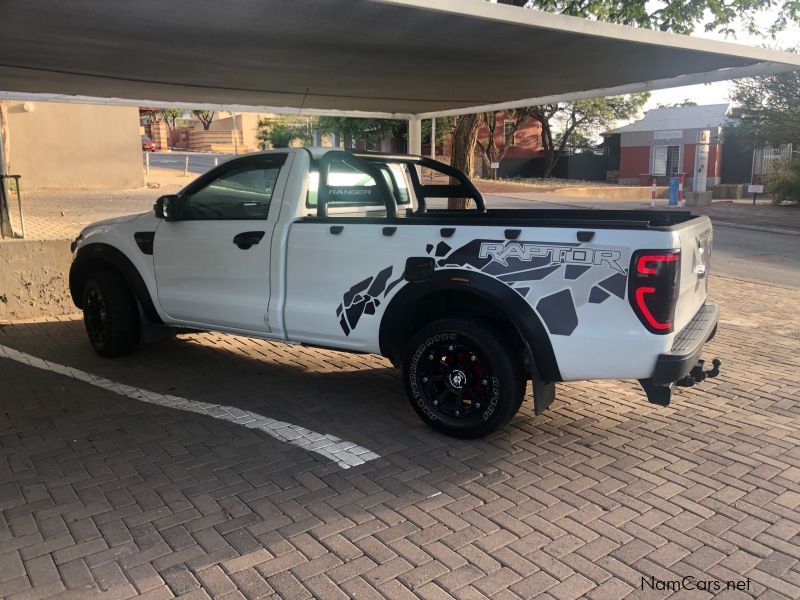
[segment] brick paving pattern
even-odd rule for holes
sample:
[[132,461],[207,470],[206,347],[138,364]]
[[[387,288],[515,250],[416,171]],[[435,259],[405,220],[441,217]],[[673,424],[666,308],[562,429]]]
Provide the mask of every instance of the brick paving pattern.
[[[197,333],[143,346],[135,355],[111,361],[94,356],[77,319],[21,323],[0,327],[0,345],[132,387],[247,411],[355,443],[379,456],[347,470],[323,456],[228,421],[138,400],[59,374],[0,358],[0,597],[7,598],[300,598],[544,598],[548,600],[638,598],[800,598],[800,343],[800,292],[714,277],[711,294],[723,303],[723,325],[707,352],[724,360],[721,377],[680,393],[670,408],[650,406],[633,381],[562,383],[553,410],[535,418],[528,402],[509,426],[483,440],[459,441],[436,434],[420,423],[406,402],[398,374],[381,357],[349,355],[217,334]],[[642,576],[672,581],[688,575],[705,580],[750,580],[750,590],[718,594],[641,590]]]

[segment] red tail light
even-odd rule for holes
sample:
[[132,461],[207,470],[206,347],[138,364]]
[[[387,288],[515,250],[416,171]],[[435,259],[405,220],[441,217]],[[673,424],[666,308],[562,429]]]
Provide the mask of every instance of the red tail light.
[[648,331],[658,334],[666,334],[673,331],[673,320],[678,293],[680,250],[662,251],[641,250],[634,253],[631,263],[630,289],[629,300],[634,311]]

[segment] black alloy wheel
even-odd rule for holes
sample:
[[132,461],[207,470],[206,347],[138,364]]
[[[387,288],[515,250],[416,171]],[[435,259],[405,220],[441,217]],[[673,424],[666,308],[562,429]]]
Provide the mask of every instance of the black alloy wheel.
[[501,337],[491,324],[478,320],[450,318],[436,321],[422,328],[412,339],[407,348],[403,363],[405,385],[410,402],[422,419],[435,429],[456,437],[471,438],[483,436],[506,423],[517,412],[524,396],[525,380],[520,359],[515,350],[500,343]]

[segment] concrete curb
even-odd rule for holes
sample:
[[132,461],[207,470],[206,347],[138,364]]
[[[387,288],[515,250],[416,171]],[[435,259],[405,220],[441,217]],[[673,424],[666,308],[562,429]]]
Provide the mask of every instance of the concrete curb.
[[769,227],[728,222],[715,220],[712,216],[712,224],[721,226],[738,229],[758,231],[796,236],[800,236],[800,231],[786,229],[773,227]]

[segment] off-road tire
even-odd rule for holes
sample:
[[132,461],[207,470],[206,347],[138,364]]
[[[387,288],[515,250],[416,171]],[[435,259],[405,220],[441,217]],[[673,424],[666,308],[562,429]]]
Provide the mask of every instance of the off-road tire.
[[122,276],[112,270],[99,270],[92,273],[87,279],[83,289],[82,302],[85,327],[91,343],[97,353],[105,357],[116,357],[128,354],[136,349],[141,339],[141,326],[136,299]]
[[460,318],[447,318],[435,321],[425,326],[413,336],[406,348],[403,359],[403,376],[408,398],[420,418],[433,428],[448,435],[465,439],[482,437],[504,425],[516,414],[524,398],[526,381],[521,358],[513,346],[502,344],[503,338],[491,324],[480,319]]

